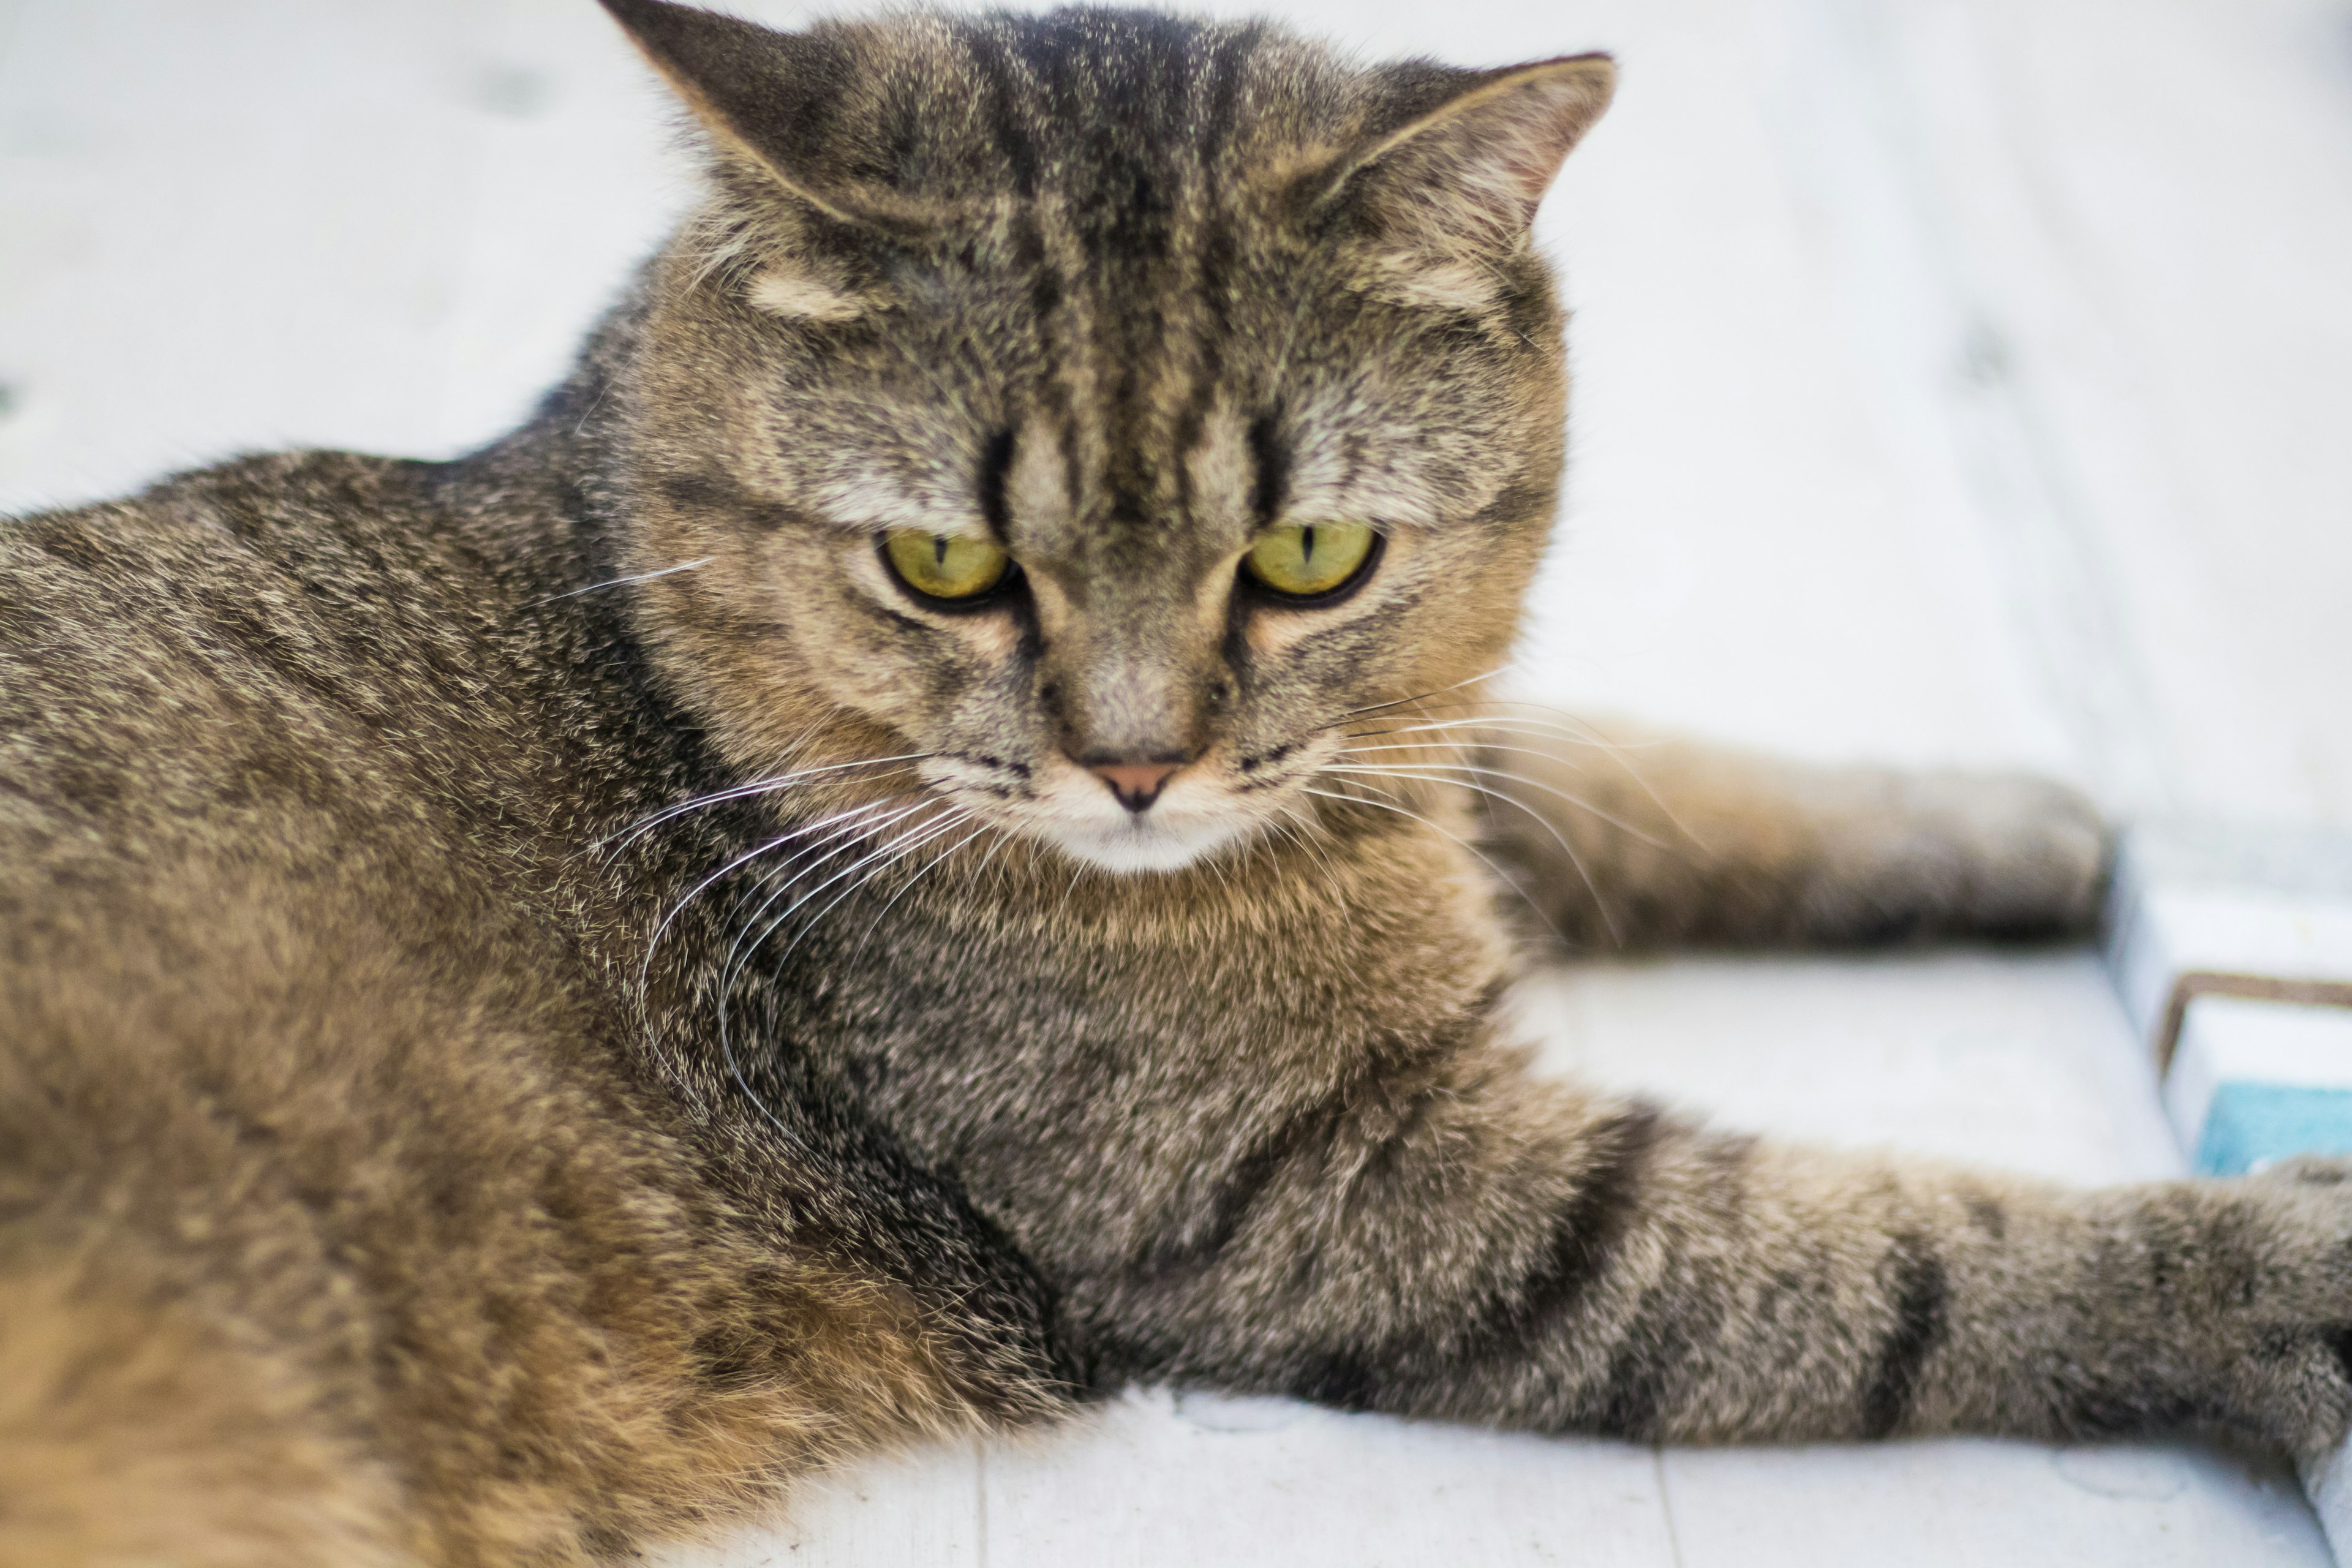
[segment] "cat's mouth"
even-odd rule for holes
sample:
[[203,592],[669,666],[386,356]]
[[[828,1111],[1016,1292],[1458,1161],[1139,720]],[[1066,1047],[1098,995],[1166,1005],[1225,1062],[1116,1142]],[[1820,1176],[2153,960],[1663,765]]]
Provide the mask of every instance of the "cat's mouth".
[[1164,815],[1159,806],[1139,814],[1121,812],[1122,820],[1070,821],[1054,820],[1044,826],[1040,834],[1072,858],[1102,869],[1122,874],[1178,869],[1207,856],[1249,833],[1252,825],[1239,813],[1212,814],[1198,812]]
[[973,816],[1001,830],[1048,844],[1082,866],[1122,875],[1175,871],[1258,837],[1280,815],[1298,770],[1284,769],[1282,777],[1238,775],[1214,754],[1168,775],[1140,805],[1125,782],[1059,759],[1030,766],[961,752],[935,753],[919,770],[932,786],[947,794]]
[[998,798],[978,809],[1004,826],[1047,843],[1081,864],[1118,874],[1175,871],[1255,834],[1260,815],[1206,768],[1180,771],[1139,809],[1093,773],[1073,765],[1048,769],[1017,795],[988,790]]

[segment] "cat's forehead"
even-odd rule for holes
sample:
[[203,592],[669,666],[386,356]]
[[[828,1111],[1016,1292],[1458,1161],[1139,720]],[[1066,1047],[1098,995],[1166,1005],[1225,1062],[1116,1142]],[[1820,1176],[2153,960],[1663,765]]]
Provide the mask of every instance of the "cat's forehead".
[[820,28],[834,39],[852,87],[831,119],[843,177],[937,201],[1056,195],[1089,216],[1098,242],[1149,241],[1153,226],[1199,193],[1186,188],[1234,168],[1283,162],[1285,150],[1330,151],[1365,111],[1366,95],[1328,48],[1265,25],[1209,23],[1148,11],[1074,7],[1042,15],[919,16]]
[[1235,261],[1220,276],[1187,250],[1216,244],[1215,231],[1177,237],[1160,264],[1094,268],[1038,260],[971,293],[950,289],[887,310],[843,334],[866,333],[866,350],[803,382],[793,424],[837,437],[793,443],[803,465],[819,471],[812,498],[826,520],[860,529],[918,528],[1071,551],[1119,531],[1181,531],[1222,551],[1278,524],[1346,519],[1398,530],[1435,528],[1481,513],[1508,480],[1491,443],[1509,421],[1515,384],[1494,374],[1497,350],[1455,331]]
[[1360,520],[1391,530],[1435,529],[1481,511],[1500,487],[1492,465],[1475,462],[1412,399],[1386,406],[1360,383],[1298,388],[1274,408],[1254,407],[1225,393],[1156,431],[1122,431],[1105,405],[1034,400],[997,426],[973,419],[971,408],[919,379],[901,386],[891,439],[852,442],[811,452],[806,496],[816,518],[854,530],[907,529],[990,539],[1055,554],[1083,555],[1100,543],[1139,536],[1164,541],[1183,557],[1239,548],[1261,529],[1291,522]]

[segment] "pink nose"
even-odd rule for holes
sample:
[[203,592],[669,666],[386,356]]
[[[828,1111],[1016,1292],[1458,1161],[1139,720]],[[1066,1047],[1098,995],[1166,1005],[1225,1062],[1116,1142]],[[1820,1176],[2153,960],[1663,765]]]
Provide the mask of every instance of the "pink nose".
[[1147,763],[1093,765],[1089,771],[1104,780],[1122,805],[1131,812],[1139,813],[1149,808],[1157,799],[1169,777],[1178,771],[1180,764]]

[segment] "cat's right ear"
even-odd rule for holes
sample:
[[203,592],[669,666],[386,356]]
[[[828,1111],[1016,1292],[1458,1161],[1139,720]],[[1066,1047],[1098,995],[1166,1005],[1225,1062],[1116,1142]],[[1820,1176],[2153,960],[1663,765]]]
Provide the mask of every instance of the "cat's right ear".
[[1539,204],[1570,151],[1605,111],[1614,93],[1615,69],[1610,56],[1594,53],[1486,71],[1412,68],[1401,123],[1389,124],[1319,175],[1309,210],[1336,216],[1349,227],[1361,274],[1375,292],[1477,310],[1496,292],[1493,263],[1524,246]]
[[896,193],[854,175],[846,163],[853,138],[840,110],[857,66],[841,35],[820,30],[789,33],[665,0],[600,0],[644,56],[692,111],[722,158],[761,174],[792,197],[840,222],[890,230],[927,226],[934,217]]

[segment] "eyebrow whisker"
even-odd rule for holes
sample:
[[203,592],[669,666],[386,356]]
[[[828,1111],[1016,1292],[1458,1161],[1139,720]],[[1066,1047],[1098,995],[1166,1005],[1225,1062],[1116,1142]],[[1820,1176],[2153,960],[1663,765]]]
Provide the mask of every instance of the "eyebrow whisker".
[[534,607],[610,588],[647,582],[688,571],[711,563],[718,557],[708,556],[654,571],[625,576],[532,600],[526,607]]

